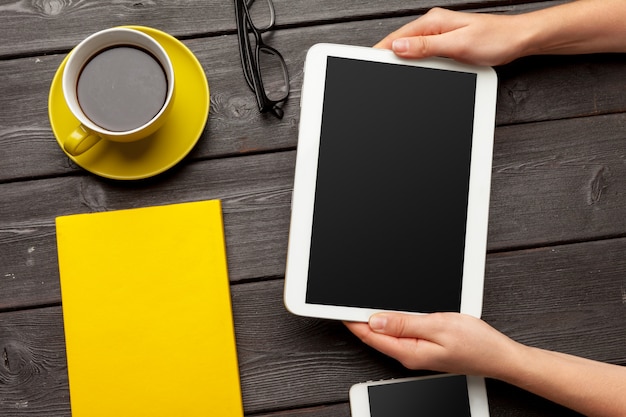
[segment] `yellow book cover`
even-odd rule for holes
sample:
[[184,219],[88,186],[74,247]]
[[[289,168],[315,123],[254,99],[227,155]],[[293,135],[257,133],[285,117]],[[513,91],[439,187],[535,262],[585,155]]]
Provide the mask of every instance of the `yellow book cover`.
[[242,417],[243,413],[224,239],[224,233],[220,200],[212,200],[153,207],[65,216],[56,218],[57,240],[72,416],[77,417]]

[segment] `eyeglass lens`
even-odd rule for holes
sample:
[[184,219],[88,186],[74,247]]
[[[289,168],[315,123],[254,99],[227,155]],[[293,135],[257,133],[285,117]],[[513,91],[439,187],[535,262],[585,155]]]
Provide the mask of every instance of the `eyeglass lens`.
[[272,0],[244,0],[246,3],[250,19],[255,28],[261,32],[269,30],[274,24],[275,18]]
[[269,100],[276,101],[280,101],[287,97],[288,91],[288,78],[287,71],[283,59],[272,50],[267,48],[260,48],[258,56],[258,60],[259,70],[265,94]]

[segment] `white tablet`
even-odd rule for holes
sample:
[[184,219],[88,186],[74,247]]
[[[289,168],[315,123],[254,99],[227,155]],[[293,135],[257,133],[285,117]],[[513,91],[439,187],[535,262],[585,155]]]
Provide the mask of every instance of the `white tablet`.
[[413,417],[417,416],[442,417],[489,417],[489,410],[484,378],[472,376],[444,374],[435,376],[399,379],[395,380],[370,382],[353,385],[350,390],[350,405],[352,417]]
[[376,311],[395,311],[422,313],[453,311],[481,317],[497,85],[496,71],[489,67],[469,66],[445,59],[403,60],[387,50],[332,44],[317,44],[309,50],[305,61],[300,120],[286,270],[284,298],[288,310],[299,315],[353,321],[366,321]]

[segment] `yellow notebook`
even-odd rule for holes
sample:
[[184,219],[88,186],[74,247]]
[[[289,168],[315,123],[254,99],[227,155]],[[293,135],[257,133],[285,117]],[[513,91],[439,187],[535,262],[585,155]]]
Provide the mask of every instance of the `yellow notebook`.
[[201,416],[242,417],[243,413],[225,250],[221,205],[218,200],[58,217],[56,223],[72,417],[197,417]]

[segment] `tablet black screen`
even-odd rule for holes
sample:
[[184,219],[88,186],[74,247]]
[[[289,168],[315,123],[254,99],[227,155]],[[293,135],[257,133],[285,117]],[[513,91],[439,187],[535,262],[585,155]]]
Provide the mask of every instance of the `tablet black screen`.
[[371,417],[413,417],[417,416],[440,417],[471,417],[466,376],[455,376],[442,377],[398,383],[378,385],[368,387],[368,393]]
[[469,172],[476,83],[476,75],[469,73],[330,57],[328,61],[324,100],[306,301],[315,304],[348,306],[421,312],[460,311],[460,304],[469,180]]

